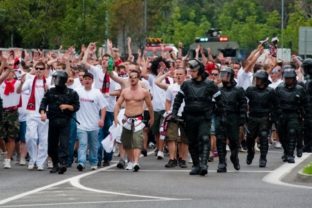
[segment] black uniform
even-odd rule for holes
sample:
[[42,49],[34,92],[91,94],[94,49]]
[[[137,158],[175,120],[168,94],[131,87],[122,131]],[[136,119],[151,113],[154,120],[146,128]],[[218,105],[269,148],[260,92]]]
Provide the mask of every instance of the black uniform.
[[[185,105],[183,113],[183,117],[185,121],[186,128],[185,129],[187,137],[189,141],[189,151],[191,155],[193,162],[193,168],[189,175],[206,175],[208,166],[207,165],[210,148],[210,136],[211,118],[211,114],[213,110],[214,104],[213,100],[214,98],[220,107],[222,105],[218,102],[221,100],[218,96],[218,88],[213,81],[207,80],[204,75],[202,81],[197,81],[192,79],[184,82],[181,86],[179,93],[176,95],[173,106],[173,117],[177,117],[178,110],[184,99]],[[196,68],[200,64],[199,74],[203,74],[204,70],[202,64],[196,60],[192,60],[188,63],[191,65],[191,68]]]
[[301,136],[303,116],[308,107],[307,97],[304,88],[296,83],[296,74],[294,70],[295,69],[287,68],[284,71],[284,78],[290,78],[294,79],[294,85],[287,85],[286,81],[278,86],[276,89],[277,107],[278,111],[277,128],[282,146],[284,150],[283,161],[291,163],[295,163],[294,156],[294,152],[298,138]]
[[274,89],[268,87],[269,82],[268,78],[268,74],[263,70],[258,70],[255,75],[256,79],[259,79],[264,83],[259,86],[251,86],[246,89],[246,97],[248,98],[249,114],[247,125],[247,144],[248,152],[246,161],[248,165],[251,164],[254,157],[255,151],[254,147],[255,145],[255,139],[259,136],[260,148],[260,156],[259,167],[265,167],[267,161],[266,157],[268,150],[268,138],[269,134],[272,124],[272,117],[275,117],[274,108],[276,104],[276,97]]
[[[49,120],[48,143],[48,154],[51,158],[53,163],[53,168],[51,172],[58,172],[61,174],[66,171],[66,169],[68,158],[68,147],[70,128],[70,119],[72,118],[72,114],[78,110],[80,106],[79,103],[79,96],[74,90],[70,89],[65,86],[61,87],[56,86],[56,87],[49,89],[45,94],[41,102],[39,112],[46,111],[48,106],[47,116]],[[67,104],[73,106],[74,111],[64,110],[59,109],[61,104]],[[60,168],[58,167],[60,163]]]
[[308,103],[308,108],[306,112],[305,111],[304,130],[304,146],[303,151],[306,152],[312,152],[312,130],[311,132],[312,126],[312,59],[310,58],[308,58],[303,61],[302,67],[304,71],[304,75],[305,79],[304,87],[306,91],[307,95]]
[[240,145],[239,144],[239,127],[244,125],[246,121],[247,102],[244,89],[241,87],[236,86],[236,82],[234,80],[234,71],[230,68],[226,68],[220,71],[220,76],[224,76],[221,74],[229,74],[230,79],[227,83],[223,82],[223,85],[220,89],[221,93],[221,97],[223,105],[223,113],[217,114],[216,119],[216,128],[217,148],[219,159],[218,172],[227,172],[226,165],[226,140],[229,139],[229,145],[231,152],[230,158],[236,170],[240,169],[238,154]]

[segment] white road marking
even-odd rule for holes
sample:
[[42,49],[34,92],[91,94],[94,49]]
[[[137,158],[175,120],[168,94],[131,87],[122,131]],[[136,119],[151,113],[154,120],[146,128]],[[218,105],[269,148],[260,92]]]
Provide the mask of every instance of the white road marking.
[[[77,187],[80,187],[85,190],[94,191],[103,191],[101,190],[97,190],[85,187],[79,184],[79,180],[84,177],[86,177],[94,174],[100,172],[107,170],[116,166],[118,164],[114,164],[107,167],[102,168],[94,171],[87,172],[83,174],[82,174],[54,183],[38,188],[7,198],[3,200],[0,200],[0,205],[6,204],[6,203],[17,200],[21,198],[25,197],[56,186],[64,184],[69,182]],[[163,200],[177,200],[179,199],[171,198],[159,197],[151,196],[131,195],[137,197],[156,199]],[[127,195],[123,193],[111,192],[109,192],[104,191],[101,193],[108,193],[116,195]],[[154,152],[149,152],[150,155]]]
[[[156,199],[149,199],[151,200],[145,199],[141,199],[143,200],[127,200],[109,201],[91,201],[77,202],[73,202],[55,203],[50,203],[32,204],[28,204],[12,205],[8,205],[0,206],[0,208],[9,208],[28,207],[40,207],[53,206],[57,206],[64,205],[64,206],[68,205],[72,205],[91,204],[101,204],[120,203],[129,203],[148,202],[160,202],[164,201],[168,202],[168,200]],[[169,200],[171,201],[175,201],[186,200],[188,199],[179,199],[175,200]]]
[[[140,172],[177,172],[188,173],[191,171],[188,169],[168,169],[166,170],[160,169],[144,170],[145,169],[138,171]],[[232,170],[227,170],[227,173],[269,173],[273,171],[271,170],[238,170],[240,171]],[[217,170],[212,170],[208,169],[208,174],[211,173],[217,173]],[[120,172],[123,170],[108,170],[105,172]],[[224,173],[220,173],[221,176]]]
[[[93,192],[107,194],[118,195],[122,196],[126,196],[142,198],[146,198],[162,200],[180,200],[177,198],[172,198],[162,197],[147,195],[142,195],[130,194],[118,192],[107,191],[103,190],[95,189],[87,187],[84,186],[80,184],[80,180],[79,179],[75,179],[70,181],[71,185],[79,189]],[[191,200],[189,199],[183,199],[186,200]]]
[[297,158],[296,156],[296,163],[292,164],[290,163],[286,163],[281,166],[273,171],[267,175],[262,179],[265,182],[273,184],[297,188],[312,189],[312,187],[310,186],[299,185],[287,183],[282,181],[281,180],[287,175],[302,162],[311,155],[312,155],[311,153],[304,153],[302,157],[301,158]]

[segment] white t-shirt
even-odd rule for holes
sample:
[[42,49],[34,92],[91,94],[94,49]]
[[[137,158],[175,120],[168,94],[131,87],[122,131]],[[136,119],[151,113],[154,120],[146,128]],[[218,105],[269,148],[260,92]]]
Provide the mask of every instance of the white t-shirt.
[[151,92],[153,97],[152,98],[153,110],[156,112],[160,111],[165,110],[165,103],[166,95],[166,91],[158,87],[155,83],[156,76],[151,74],[149,74],[148,77],[148,81],[151,87]]
[[238,72],[237,79],[237,86],[239,86],[243,88],[245,90],[250,86],[252,85],[253,75],[253,73],[251,72],[244,72],[246,71],[242,68],[240,68]]
[[98,122],[100,119],[100,110],[106,107],[107,103],[104,97],[100,91],[99,89],[92,88],[92,89],[88,91],[83,87],[80,88],[76,90],[79,96],[80,105],[80,109],[77,112],[77,120],[81,123],[77,125],[77,128],[86,131],[93,131],[99,129]]
[[[94,87],[101,90],[102,88],[105,74],[100,66],[91,66],[90,71],[91,75],[92,73],[94,77]],[[108,104],[107,109],[108,112],[112,112],[114,111],[114,107],[116,103],[116,96],[112,96],[104,95],[106,99]],[[110,78],[109,92],[112,92],[116,90],[120,90],[121,88],[121,87],[118,83],[111,79]],[[117,75],[116,72],[115,74]]]
[[20,81],[16,80],[14,86],[14,92],[9,94],[10,95],[5,95],[4,93],[5,87],[6,85],[4,81],[0,86],[0,95],[3,101],[3,108],[7,108],[11,107],[18,106],[20,99],[20,94],[19,94],[16,92],[17,88],[20,84]]
[[[37,79],[35,85],[35,111],[32,111],[28,110],[28,113],[32,113],[34,116],[39,117],[40,117],[39,110],[39,106],[40,108],[41,101],[44,96],[45,92],[44,87],[44,83],[43,79]],[[29,91],[29,98],[31,95],[32,87],[34,79],[34,76],[33,78],[27,79],[26,80],[22,88],[22,92]],[[26,100],[26,107],[27,105],[29,100],[30,99]]]
[[[28,113],[27,106],[30,94],[30,90],[26,90],[21,92],[22,102],[22,106],[18,108],[19,118],[18,117],[19,121],[19,122],[23,122],[26,121],[27,115]],[[32,75],[28,73],[26,73],[25,80],[29,79],[34,78],[34,75]]]
[[282,79],[278,79],[278,80],[274,82],[272,81],[271,85],[270,83],[269,86],[270,87],[274,89],[280,84],[284,81]]
[[[167,87],[166,95],[166,99],[171,102],[170,112],[171,111],[172,111],[174,100],[176,96],[180,90],[180,85],[176,83],[169,85],[168,89]],[[180,107],[178,112],[178,116],[182,116],[182,113],[184,109],[185,104],[184,100]]]

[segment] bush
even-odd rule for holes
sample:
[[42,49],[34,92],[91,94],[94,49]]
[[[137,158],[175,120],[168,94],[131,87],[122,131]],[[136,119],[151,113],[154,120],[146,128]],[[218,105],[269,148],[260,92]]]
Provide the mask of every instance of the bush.
[[303,173],[307,174],[312,175],[312,161],[311,163],[304,167],[303,172]]

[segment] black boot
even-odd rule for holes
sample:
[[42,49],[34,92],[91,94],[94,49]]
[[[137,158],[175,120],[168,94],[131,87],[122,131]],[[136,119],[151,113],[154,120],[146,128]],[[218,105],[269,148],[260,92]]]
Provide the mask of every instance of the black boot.
[[235,150],[231,150],[231,154],[230,159],[233,164],[234,169],[236,170],[240,170],[240,167],[238,155],[238,151],[236,148]]
[[202,136],[201,141],[201,146],[200,161],[200,174],[201,176],[205,176],[208,172],[208,161],[210,150],[210,141],[209,136]]
[[67,170],[67,169],[66,165],[62,165],[59,167],[58,174],[64,174]]
[[267,160],[266,159],[266,155],[261,155],[260,158],[259,163],[259,167],[262,168],[266,167]]
[[255,143],[255,139],[253,138],[252,137],[250,134],[247,134],[246,144],[247,146],[247,154],[246,161],[247,165],[253,164],[252,163],[252,162],[254,158],[255,151],[254,149]]
[[294,151],[296,146],[296,130],[292,129],[290,129],[289,132],[289,140],[287,148],[287,162],[290,163],[295,163],[294,155]]
[[268,143],[268,131],[263,130],[262,132],[261,130],[260,136],[261,134],[260,139],[260,154],[259,167],[263,168],[266,167],[267,160],[266,158],[268,151],[269,144]]
[[217,149],[219,158],[219,162],[217,172],[220,173],[227,172],[227,166],[225,157],[226,155],[226,144],[223,138],[221,138],[217,140]]
[[192,166],[192,168],[189,174],[192,175],[199,175],[201,173],[201,169],[198,165],[196,166]]
[[57,163],[53,163],[53,167],[50,171],[50,173],[57,173],[59,171],[59,167]]

